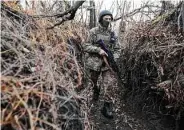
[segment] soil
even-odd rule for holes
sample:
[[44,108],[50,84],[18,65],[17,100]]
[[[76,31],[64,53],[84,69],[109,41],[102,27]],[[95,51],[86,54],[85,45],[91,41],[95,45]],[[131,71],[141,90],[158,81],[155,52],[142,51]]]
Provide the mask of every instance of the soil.
[[[112,92],[113,93],[115,97],[114,106],[114,118],[112,119],[108,119],[101,114],[101,111],[100,111],[103,106],[103,101],[102,94],[100,94],[99,99],[98,101],[93,101],[92,99],[92,95],[93,93],[91,88],[86,88],[89,89],[84,91],[88,92],[84,94],[88,100],[88,106],[90,109],[89,113],[89,118],[90,122],[92,122],[91,126],[92,130],[174,130],[174,128],[172,128],[172,125],[167,125],[167,123],[171,124],[174,122],[168,122],[167,120],[166,124],[163,120],[165,119],[161,119],[153,114],[148,117],[142,113],[137,111],[128,103],[123,100],[121,94],[122,96],[123,91],[117,86],[115,86]],[[103,90],[104,89],[100,90],[103,91]]]

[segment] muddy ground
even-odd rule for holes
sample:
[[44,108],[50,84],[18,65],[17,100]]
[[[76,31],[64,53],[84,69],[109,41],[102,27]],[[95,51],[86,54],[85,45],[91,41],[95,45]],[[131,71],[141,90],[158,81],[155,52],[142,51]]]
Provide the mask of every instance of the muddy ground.
[[89,113],[89,119],[92,123],[91,126],[93,130],[174,130],[174,124],[173,120],[169,121],[169,118],[165,119],[158,116],[153,113],[148,114],[150,115],[145,115],[143,111],[142,113],[141,110],[135,108],[131,103],[136,102],[136,100],[132,100],[131,102],[127,101],[132,99],[128,98],[126,100],[122,99],[123,91],[118,86],[114,86],[114,88],[112,92],[113,93],[115,97],[114,106],[114,118],[112,119],[108,119],[103,116],[100,111],[103,105],[103,100],[102,96],[103,88],[101,90],[100,96],[98,101],[93,101],[92,98],[92,90],[90,87],[86,89],[85,90],[82,95],[87,97],[88,106],[90,109],[88,115]]

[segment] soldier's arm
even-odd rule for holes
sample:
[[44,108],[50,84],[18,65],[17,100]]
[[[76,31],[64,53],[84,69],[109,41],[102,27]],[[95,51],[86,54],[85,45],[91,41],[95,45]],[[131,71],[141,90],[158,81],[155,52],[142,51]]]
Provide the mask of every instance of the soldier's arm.
[[95,39],[94,30],[92,30],[94,29],[90,30],[89,35],[87,40],[88,41],[82,44],[84,45],[82,45],[85,52],[92,53],[100,53],[101,48],[93,45],[94,42],[96,42]]

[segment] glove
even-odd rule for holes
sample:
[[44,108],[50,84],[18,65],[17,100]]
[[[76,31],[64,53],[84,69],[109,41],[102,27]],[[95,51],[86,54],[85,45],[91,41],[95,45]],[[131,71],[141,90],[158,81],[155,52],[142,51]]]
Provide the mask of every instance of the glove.
[[101,56],[108,56],[108,55],[102,48],[99,53]]

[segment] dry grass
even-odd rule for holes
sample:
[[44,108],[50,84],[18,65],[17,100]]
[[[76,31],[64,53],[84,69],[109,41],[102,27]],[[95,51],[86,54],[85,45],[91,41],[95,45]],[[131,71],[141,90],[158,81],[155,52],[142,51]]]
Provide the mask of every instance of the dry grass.
[[132,28],[124,33],[124,49],[120,58],[120,64],[122,72],[122,77],[124,77],[125,86],[131,96],[128,97],[133,97],[137,100],[135,104],[136,108],[142,104],[141,108],[145,112],[149,113],[154,111],[165,115],[169,115],[173,116],[176,120],[180,119],[181,114],[184,110],[183,101],[184,103],[184,86],[183,82],[184,74],[184,39],[182,31],[175,20],[178,18],[175,14],[175,17],[169,17],[169,16],[164,19],[160,19],[159,22],[153,24],[151,21],[137,23],[133,23]]
[[76,44],[80,44],[86,37],[86,29],[77,23],[67,22],[61,26],[50,30],[45,29],[49,26],[52,25],[53,19],[34,19],[27,17],[26,19],[22,20],[7,15],[6,11],[2,11],[1,14],[1,55],[1,114],[2,116],[1,121],[2,129],[16,129],[25,130],[29,129],[33,130],[41,128],[48,130],[51,129],[70,129],[79,128],[89,129],[89,123],[86,115],[85,108],[81,108],[79,103],[83,97],[81,97],[75,92],[75,88],[81,86],[82,78],[83,74],[80,66],[76,58],[75,51],[72,46],[68,44],[68,39],[75,39]]

